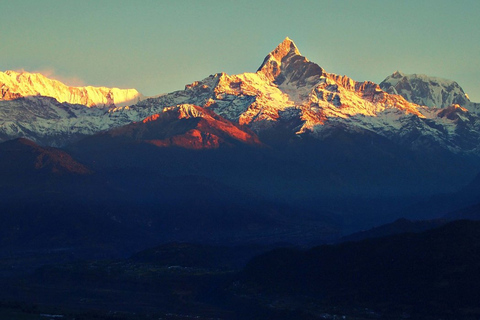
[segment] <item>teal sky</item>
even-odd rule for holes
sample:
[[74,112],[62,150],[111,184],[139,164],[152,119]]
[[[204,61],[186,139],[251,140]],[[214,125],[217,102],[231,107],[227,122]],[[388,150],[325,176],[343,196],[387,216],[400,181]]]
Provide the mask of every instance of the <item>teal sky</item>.
[[329,72],[347,75],[358,81],[370,80],[378,83],[397,69],[407,73],[419,73],[456,80],[476,103],[480,101],[480,0],[446,1],[441,0],[363,1],[258,1],[125,1],[0,0],[0,70],[14,70],[39,71],[72,85],[114,86],[124,88],[135,88],[148,96],[183,89],[184,85],[217,72],[232,74],[256,71],[265,56],[287,36],[294,40],[302,54]]

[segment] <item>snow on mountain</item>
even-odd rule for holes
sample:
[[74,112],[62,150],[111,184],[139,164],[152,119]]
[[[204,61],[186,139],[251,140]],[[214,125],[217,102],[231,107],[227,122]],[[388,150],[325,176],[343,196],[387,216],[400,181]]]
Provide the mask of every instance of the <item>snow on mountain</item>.
[[479,104],[471,102],[468,96],[459,85],[457,82],[450,80],[419,74],[407,74],[397,71],[380,83],[380,87],[387,92],[393,94],[398,94],[402,96],[407,100],[414,103],[431,107],[445,108],[455,104],[459,105],[477,113],[480,108]]
[[[368,130],[418,149],[428,146],[437,145],[455,152],[478,153],[475,143],[480,142],[480,130],[478,117],[472,114],[468,115],[470,121],[462,122],[459,118],[453,119],[443,117],[440,109],[430,108],[412,103],[399,95],[386,92],[378,85],[369,81],[357,82],[346,76],[341,76],[326,72],[323,68],[303,57],[292,40],[287,38],[268,55],[256,73],[247,73],[230,76],[223,73],[216,74],[186,86],[185,90],[142,101],[130,109],[145,117],[150,113],[155,113],[170,105],[186,103],[198,105],[213,111],[229,120],[248,126],[257,132],[276,127],[288,127],[299,135],[308,134],[321,139],[329,134],[330,130],[336,128],[353,132]],[[468,129],[471,143],[463,144],[461,134]]]
[[298,134],[312,129],[315,125],[323,125],[326,119],[339,117],[345,118],[360,114],[372,116],[386,109],[397,109],[402,113],[413,114],[423,117],[417,106],[408,102],[400,96],[392,96],[382,91],[379,86],[371,82],[357,82],[347,77],[326,73],[321,67],[302,56],[293,42],[287,37],[277,48],[270,53],[256,73],[247,73],[230,76],[223,73],[216,74],[186,86],[185,91],[179,91],[153,99],[147,99],[134,106],[134,109],[142,108],[148,110],[175,104],[190,103],[209,108],[227,119],[248,125],[257,131],[274,126],[279,122],[297,119],[301,125],[297,128]]
[[7,71],[5,72],[0,72],[0,100],[10,100],[22,97],[37,96],[44,96],[56,98],[60,102],[66,102],[72,104],[81,104],[90,107],[99,107],[124,106],[136,103],[144,97],[135,89],[125,89],[98,87],[71,87],[64,84],[59,81],[50,79],[38,73]]
[[132,122],[137,119],[129,118],[127,113],[110,113],[108,109],[104,108],[89,108],[83,105],[74,105],[66,103],[60,103],[54,98],[38,96],[38,97],[21,98],[8,101],[4,100],[0,100],[0,140],[8,140],[21,137],[29,139],[43,145],[59,147],[86,136]]
[[[194,105],[214,113],[241,126],[246,126],[258,134],[273,128],[288,131],[295,134],[300,138],[306,134],[320,140],[329,135],[331,131],[339,129],[352,132],[372,132],[415,149],[439,147],[457,153],[480,154],[480,117],[466,110],[471,106],[452,107],[450,111],[432,107],[422,101],[421,105],[407,101],[420,93],[411,92],[405,99],[396,88],[405,78],[399,72],[393,75],[380,86],[370,81],[358,82],[348,77],[326,72],[323,68],[302,56],[293,41],[287,38],[269,54],[256,72],[233,75],[218,73],[188,85],[182,90],[141,101],[134,105],[126,107],[119,106],[106,109],[100,109],[66,105],[50,100],[29,98],[24,100],[0,101],[0,134],[3,139],[25,136],[38,142],[57,146],[65,144],[82,136],[141,121],[150,116],[158,114],[180,105]],[[430,97],[438,98],[439,88],[453,87],[445,97],[458,97],[441,100],[446,103],[455,102],[466,96],[461,89],[444,81],[436,80],[437,85]],[[387,91],[381,89],[388,85]]]

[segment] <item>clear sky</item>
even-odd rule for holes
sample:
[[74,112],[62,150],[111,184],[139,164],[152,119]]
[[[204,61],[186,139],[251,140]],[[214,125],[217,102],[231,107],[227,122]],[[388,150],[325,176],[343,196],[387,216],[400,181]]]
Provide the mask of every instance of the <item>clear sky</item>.
[[206,1],[90,0],[0,0],[0,70],[21,70],[41,72],[72,85],[114,86],[124,88],[135,88],[148,96],[183,89],[184,85],[218,72],[233,74],[256,71],[265,56],[287,36],[294,40],[302,54],[331,73],[345,74],[359,81],[370,80],[378,83],[397,69],[407,73],[419,73],[456,80],[475,102],[480,102],[480,0],[452,0],[340,1],[263,0],[249,1]]

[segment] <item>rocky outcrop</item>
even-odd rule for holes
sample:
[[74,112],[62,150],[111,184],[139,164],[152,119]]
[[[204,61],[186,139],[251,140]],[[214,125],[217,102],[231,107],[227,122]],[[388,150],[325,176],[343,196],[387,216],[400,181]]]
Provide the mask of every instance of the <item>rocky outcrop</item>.
[[140,122],[131,124],[111,131],[107,133],[113,137],[122,137],[136,141],[137,144],[141,142],[154,145],[158,147],[178,147],[188,149],[215,149],[223,146],[246,145],[255,145],[262,146],[261,142],[255,134],[246,128],[242,128],[206,109],[195,105],[184,104],[166,108],[162,113],[152,115]]

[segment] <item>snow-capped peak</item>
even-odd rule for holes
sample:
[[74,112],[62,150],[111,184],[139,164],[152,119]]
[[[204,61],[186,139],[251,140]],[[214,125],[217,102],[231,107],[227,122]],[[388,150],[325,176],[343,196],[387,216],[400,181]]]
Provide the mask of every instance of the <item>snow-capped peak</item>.
[[274,50],[267,55],[262,64],[257,71],[257,74],[262,74],[269,80],[278,85],[281,85],[285,82],[298,82],[301,86],[305,82],[307,78],[314,77],[317,79],[324,74],[324,70],[316,64],[311,62],[300,54],[300,53],[294,42],[287,37],[284,41],[277,46]]
[[36,73],[9,71],[4,72],[0,72],[0,100],[11,100],[23,97],[40,96],[52,97],[61,102],[66,102],[72,104],[81,104],[90,107],[100,107],[123,106],[136,103],[144,97],[136,89],[125,89],[87,86],[88,87],[74,87],[68,86],[57,80],[50,79],[40,73]]
[[397,71],[384,80],[380,85],[381,88],[389,93],[402,95],[407,100],[414,103],[431,107],[445,108],[453,104],[457,104],[472,110],[470,100],[461,87],[455,81],[419,74],[404,74]]
[[395,79],[404,77],[405,75],[404,73],[399,70],[397,70],[390,76]]
[[[288,56],[301,55],[297,47],[293,41],[289,38],[287,37],[267,56],[266,60],[271,57],[277,61],[281,62],[284,58]],[[263,65],[259,68],[260,69],[261,69]]]
[[231,121],[248,126],[258,132],[269,128],[283,122],[297,123],[294,129],[296,133],[319,130],[326,123],[327,119],[342,118],[346,119],[358,115],[375,116],[387,109],[395,109],[401,114],[410,114],[425,118],[417,106],[408,102],[400,96],[386,94],[377,84],[370,82],[357,82],[347,77],[326,73],[321,67],[302,56],[292,40],[287,38],[270,53],[269,53],[256,73],[247,73],[230,76],[223,73],[214,75],[186,86],[185,91],[169,94],[157,99],[146,100],[136,106],[136,110],[148,108],[159,110],[161,106],[165,107],[181,104],[196,104],[214,112]]

